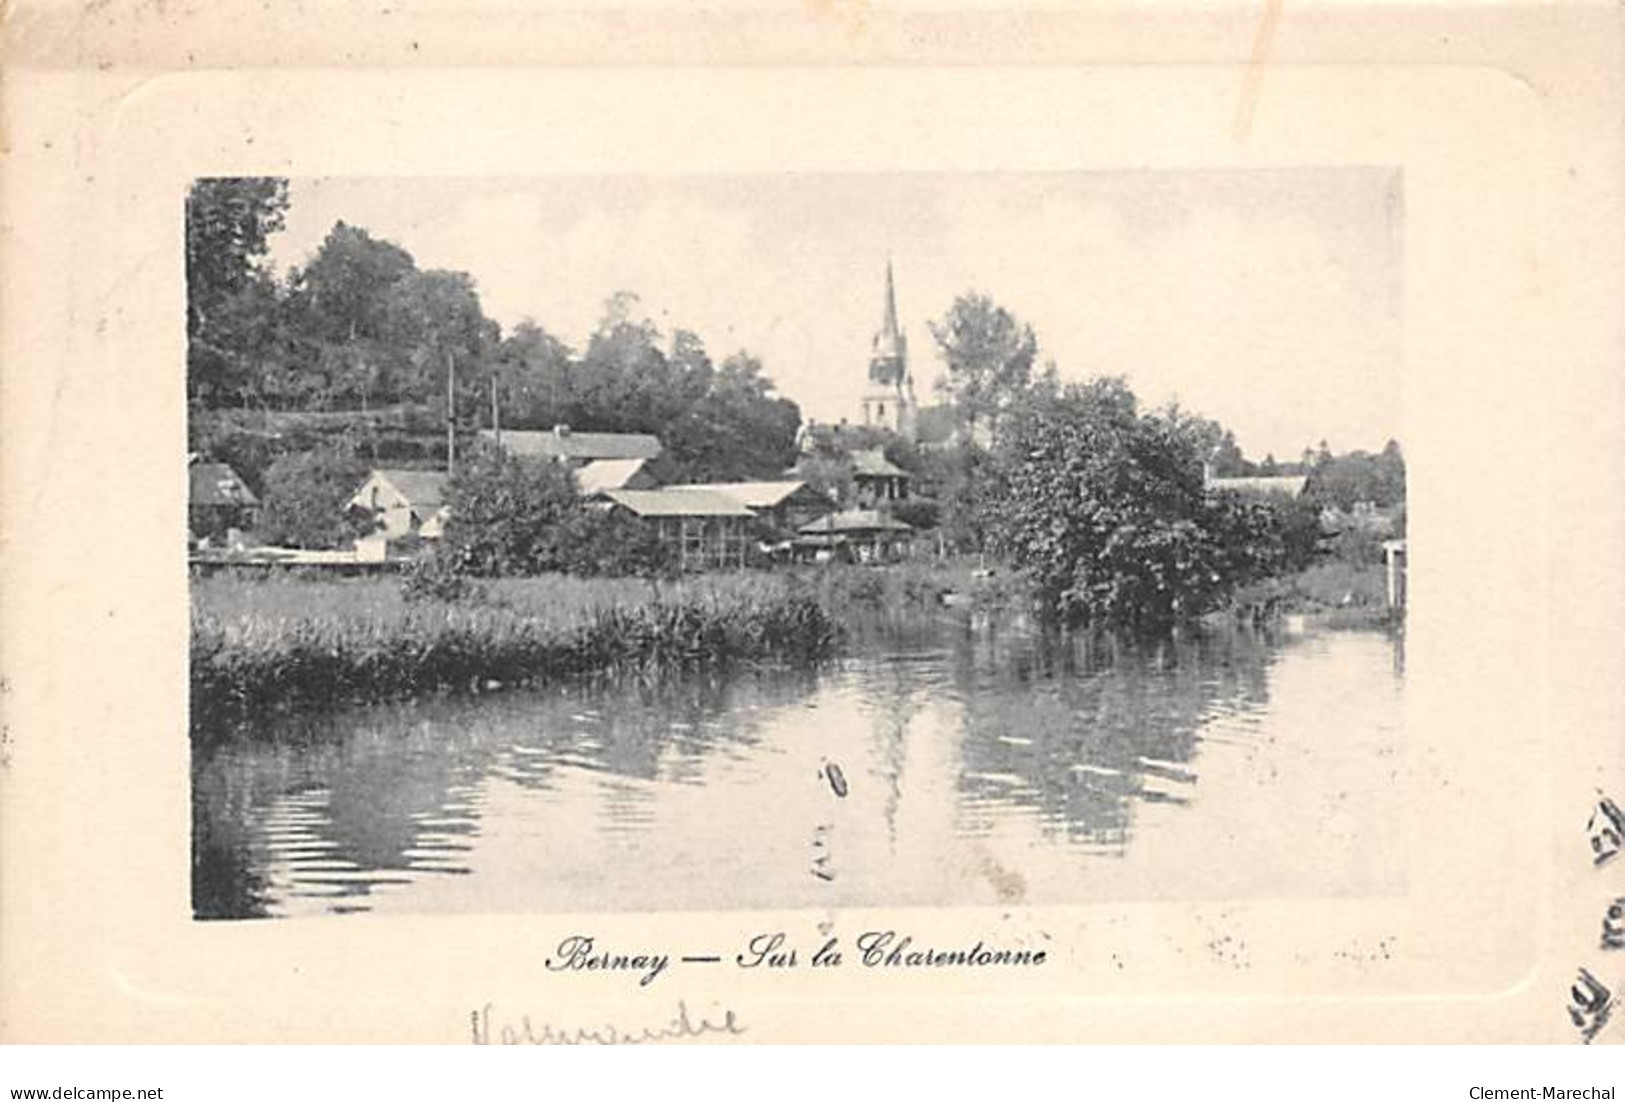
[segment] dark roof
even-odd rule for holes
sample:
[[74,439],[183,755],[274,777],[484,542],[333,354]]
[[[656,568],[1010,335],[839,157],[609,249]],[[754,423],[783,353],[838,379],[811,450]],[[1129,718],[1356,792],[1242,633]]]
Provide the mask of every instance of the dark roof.
[[910,477],[907,472],[891,463],[880,449],[868,449],[851,452],[854,477]]
[[799,533],[806,535],[851,534],[886,531],[899,532],[913,531],[912,526],[872,510],[851,510],[827,515],[805,525],[798,529]]
[[194,463],[189,468],[189,502],[195,506],[252,506],[258,504],[258,499],[235,471],[226,463]]
[[750,517],[755,515],[737,499],[729,495],[701,489],[678,489],[667,488],[655,490],[607,490],[596,496],[615,503],[640,516],[731,516]]
[[442,504],[448,475],[444,471],[390,468],[380,468],[372,471],[369,477],[381,477],[397,490],[413,507],[437,507]]
[[[557,425],[554,429],[541,431],[521,430],[502,430],[501,445],[515,455],[580,460],[635,459],[651,459],[661,455],[662,445],[656,436],[644,434],[592,432],[579,432]],[[491,430],[480,430],[482,440],[495,440]]]

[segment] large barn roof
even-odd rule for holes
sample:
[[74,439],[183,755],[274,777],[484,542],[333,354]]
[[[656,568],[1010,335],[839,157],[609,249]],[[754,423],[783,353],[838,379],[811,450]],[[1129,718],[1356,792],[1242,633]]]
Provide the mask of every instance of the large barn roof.
[[[651,459],[661,454],[662,444],[654,435],[629,433],[579,432],[557,425],[554,429],[542,431],[522,430],[503,430],[500,434],[501,446],[516,455],[576,460]],[[497,436],[490,430],[481,430],[480,439],[494,441]]]
[[753,509],[774,508],[804,488],[811,490],[807,482],[800,480],[776,480],[772,481],[751,481],[674,485],[671,489],[684,491],[701,490],[726,494]]

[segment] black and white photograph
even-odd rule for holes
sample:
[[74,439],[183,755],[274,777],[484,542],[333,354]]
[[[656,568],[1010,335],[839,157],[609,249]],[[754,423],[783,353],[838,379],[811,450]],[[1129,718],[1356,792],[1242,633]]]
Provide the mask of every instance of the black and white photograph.
[[[1140,1098],[1603,1100],[1618,1096],[1604,1050],[1625,1040],[1625,684],[1616,671],[1625,636],[1625,187],[1619,174],[1625,82],[1618,6],[929,4],[836,0],[799,4],[184,5],[21,1],[7,17],[0,165],[0,1043],[0,1096],[144,1099],[600,1094],[611,1080],[562,1053],[478,1054],[488,1046],[673,1046],[617,1065],[617,1090],[671,1089],[993,1096],[1027,1078]],[[770,1047],[841,1046],[798,1067]]]
[[1410,746],[1404,721],[1407,543],[1403,414],[1405,179],[1396,166],[1071,172],[559,176],[523,179],[197,177],[185,194],[191,910],[198,921],[430,914],[538,914],[1384,897],[1406,892]]

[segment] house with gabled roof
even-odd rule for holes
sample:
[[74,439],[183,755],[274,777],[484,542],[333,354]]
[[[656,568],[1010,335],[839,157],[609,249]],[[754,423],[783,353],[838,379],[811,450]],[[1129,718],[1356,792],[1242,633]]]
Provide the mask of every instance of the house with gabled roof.
[[857,506],[862,507],[874,506],[882,503],[907,500],[911,475],[887,459],[882,449],[875,448],[851,452],[852,477],[856,492]]
[[677,485],[669,488],[679,490],[704,490],[728,495],[747,507],[759,521],[782,533],[791,533],[801,526],[834,511],[838,507],[831,498],[803,480],[771,480]]
[[828,514],[798,529],[797,548],[806,553],[827,553],[862,562],[879,562],[895,558],[914,530],[910,525],[874,509],[857,509]]
[[223,534],[234,528],[243,529],[252,527],[260,506],[259,499],[236,471],[227,463],[199,461],[194,455],[189,461],[189,526],[194,537],[211,537]]
[[444,471],[391,468],[373,469],[349,502],[349,507],[376,516],[380,525],[380,533],[385,539],[392,540],[413,536],[429,539],[440,538],[450,509],[443,503],[448,475]]

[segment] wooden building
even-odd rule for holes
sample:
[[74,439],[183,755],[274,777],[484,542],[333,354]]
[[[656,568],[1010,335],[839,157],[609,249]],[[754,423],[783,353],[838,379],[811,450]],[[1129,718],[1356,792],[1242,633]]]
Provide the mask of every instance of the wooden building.
[[886,459],[882,449],[877,448],[851,452],[852,476],[858,509],[872,508],[908,499],[911,475]]
[[251,528],[257,518],[260,503],[257,497],[233,468],[226,463],[194,461],[189,464],[189,527],[194,538],[222,536],[230,530]]
[[794,533],[802,526],[836,510],[837,506],[832,499],[806,482],[799,480],[778,480],[677,485],[670,488],[676,490],[701,490],[724,494],[743,504],[765,526],[780,534]]
[[593,496],[610,507],[623,510],[652,528],[661,542],[676,550],[680,567],[685,570],[745,565],[755,514],[736,498],[706,487],[683,488],[668,488],[653,490],[607,490]]
[[803,558],[823,559],[831,557],[860,562],[884,562],[899,559],[914,528],[876,510],[859,509],[829,514],[801,527],[798,531],[797,548]]

